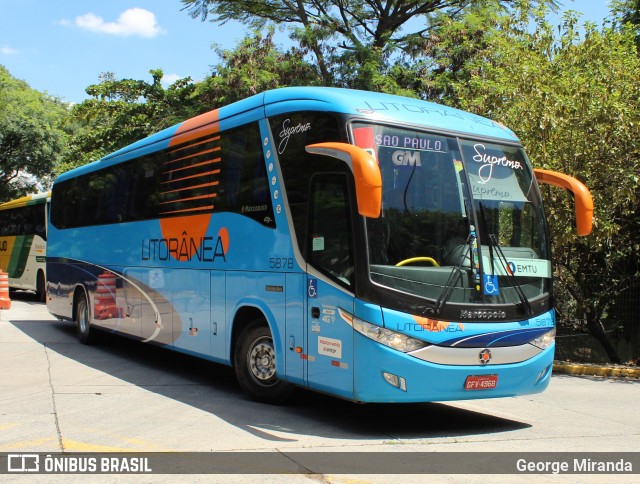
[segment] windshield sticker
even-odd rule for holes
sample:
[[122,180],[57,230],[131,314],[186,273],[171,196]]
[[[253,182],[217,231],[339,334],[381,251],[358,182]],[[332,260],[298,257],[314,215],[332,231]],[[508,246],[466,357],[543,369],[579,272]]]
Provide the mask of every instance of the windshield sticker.
[[289,140],[292,135],[305,133],[311,129],[311,123],[300,123],[295,126],[291,126],[291,119],[284,119],[282,129],[279,135],[280,141],[278,145],[278,153],[283,154],[288,144]]
[[483,265],[487,271],[487,274],[491,274],[495,271],[495,275],[500,276],[512,275],[518,277],[527,277],[552,278],[551,262],[548,260],[538,259],[516,258],[507,257],[507,262],[506,271],[502,263],[494,264],[494,271],[491,270],[491,260],[487,257],[483,255]]
[[485,145],[478,143],[474,145],[475,156],[474,154],[473,159],[474,161],[482,164],[478,170],[479,183],[488,183],[492,178],[494,165],[497,165],[522,170],[524,165],[519,161],[508,159],[506,156],[500,157],[493,155],[487,154]]
[[321,251],[325,250],[325,241],[324,237],[318,236],[314,236],[312,239],[312,251],[316,252],[317,251]]
[[521,188],[514,173],[510,173],[507,177],[503,178],[494,177],[487,182],[482,181],[481,177],[477,175],[469,174],[469,179],[471,183],[471,188],[474,198],[482,200],[494,200],[506,202],[527,202],[528,200]]
[[490,296],[499,296],[498,276],[494,275],[484,274],[484,294]]
[[378,162],[376,149],[374,129],[371,127],[360,127],[353,130],[355,145],[363,149],[372,155],[374,159]]
[[422,165],[419,151],[411,151],[397,150],[392,153],[392,161],[395,166],[400,166],[421,167]]
[[435,152],[446,153],[446,144],[443,140],[434,137],[420,136],[405,136],[382,134],[375,135],[375,144],[381,147],[394,148],[407,148],[415,150]]

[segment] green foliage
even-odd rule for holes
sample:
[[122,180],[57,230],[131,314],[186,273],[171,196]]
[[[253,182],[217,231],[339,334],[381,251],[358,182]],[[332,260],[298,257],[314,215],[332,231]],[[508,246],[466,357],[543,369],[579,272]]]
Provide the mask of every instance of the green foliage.
[[627,28],[629,28],[635,31],[635,40],[638,51],[640,52],[640,0],[612,0],[610,7],[615,21],[620,23],[621,25],[630,24]]
[[321,85],[321,80],[315,67],[304,60],[305,53],[302,49],[292,48],[288,51],[283,51],[274,44],[273,29],[267,29],[266,34],[256,31],[239,42],[234,50],[216,50],[222,61],[214,67],[211,76],[197,86],[197,96],[202,111],[210,110],[270,89],[295,85]]
[[[266,25],[286,26],[292,39],[306,52],[317,69],[323,85],[387,91],[397,93],[408,92],[415,84],[415,75],[409,74],[406,66],[399,72],[391,67],[398,61],[399,67],[415,52],[416,47],[429,42],[432,28],[444,18],[455,18],[467,8],[486,3],[487,0],[433,0],[418,2],[411,0],[388,0],[384,2],[369,0],[315,0],[294,2],[287,0],[180,0],[192,17],[224,24],[231,20],[238,21],[254,29],[262,29]],[[557,0],[531,0],[531,3],[557,6]],[[519,0],[497,0],[489,2],[503,6],[511,4]]]
[[67,111],[66,106],[59,101],[30,88],[27,84],[12,77],[4,67],[0,65],[0,201],[6,201],[36,191],[44,189],[50,181],[50,176],[58,162],[65,145],[66,137],[60,126],[61,122]]
[[58,171],[61,172],[95,161],[107,154],[190,117],[200,113],[195,95],[196,85],[188,78],[178,80],[165,89],[162,85],[163,71],[159,69],[150,71],[152,82],[127,79],[117,80],[112,72],[101,75],[101,82],[86,89],[91,98],[73,107],[71,114],[67,120],[67,128],[75,133]]
[[[572,224],[571,199],[556,191],[545,190],[547,208],[554,236],[554,252],[560,289],[571,295],[574,308],[564,300],[557,301],[560,307],[587,321],[590,332],[601,339],[613,361],[617,357],[605,338],[603,322],[617,297],[639,278],[637,255],[640,250],[640,107],[640,61],[636,55],[633,29],[625,27],[618,29],[606,26],[599,30],[592,24],[586,24],[581,36],[575,14],[568,13],[557,33],[547,21],[544,9],[534,12],[535,29],[530,28],[526,15],[505,16],[497,20],[500,26],[484,36],[482,49],[466,60],[461,73],[447,79],[451,84],[451,98],[463,109],[489,116],[511,127],[521,138],[536,166],[571,174],[584,182],[591,189],[595,206],[594,234],[586,238],[576,238]],[[443,52],[456,47],[445,45]]]

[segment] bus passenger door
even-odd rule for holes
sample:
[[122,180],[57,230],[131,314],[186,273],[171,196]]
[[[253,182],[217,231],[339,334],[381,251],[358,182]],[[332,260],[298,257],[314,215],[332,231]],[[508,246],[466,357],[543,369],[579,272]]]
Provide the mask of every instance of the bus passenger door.
[[341,319],[339,313],[341,309],[353,314],[354,301],[353,286],[355,281],[352,227],[348,192],[347,177],[343,174],[323,174],[314,176],[311,183],[307,256],[309,267],[306,284],[308,341],[307,345],[308,375],[309,386],[319,390],[324,390],[348,398],[353,398],[353,329]]
[[305,316],[306,300],[305,292],[306,276],[302,273],[286,273],[286,312],[285,371],[288,381],[301,385],[306,384],[306,377],[305,372],[307,352],[306,349],[306,333],[305,328],[306,320]]

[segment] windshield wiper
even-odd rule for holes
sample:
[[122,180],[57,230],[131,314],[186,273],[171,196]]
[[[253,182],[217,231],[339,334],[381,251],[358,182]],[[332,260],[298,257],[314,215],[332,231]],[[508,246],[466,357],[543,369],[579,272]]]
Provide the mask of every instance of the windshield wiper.
[[457,263],[453,268],[450,273],[444,288],[437,300],[435,306],[429,311],[433,314],[439,315],[453,291],[454,285],[456,283],[457,279],[462,277],[460,270],[466,258],[469,257],[470,263],[473,266],[472,244],[476,237],[474,232],[470,232],[465,243],[466,248],[460,255],[460,257]]
[[503,267],[504,272],[508,275],[514,289],[522,303],[526,306],[529,318],[533,313],[531,306],[515,276],[512,272],[508,270],[508,261],[502,250],[502,249],[495,234],[489,234],[489,243],[490,251],[492,246],[494,246],[499,255],[499,259]]
[[[533,313],[531,306],[515,276],[512,272],[508,270],[508,260],[504,254],[497,238],[495,234],[486,232],[488,233],[488,242],[489,254],[491,265],[492,274],[496,274],[494,263],[494,256],[493,252],[494,248],[498,254],[498,259],[500,262],[505,273],[511,282],[511,286],[517,294],[521,302],[527,309],[528,316],[530,317]],[[483,225],[488,232],[489,226],[482,201],[478,202]]]

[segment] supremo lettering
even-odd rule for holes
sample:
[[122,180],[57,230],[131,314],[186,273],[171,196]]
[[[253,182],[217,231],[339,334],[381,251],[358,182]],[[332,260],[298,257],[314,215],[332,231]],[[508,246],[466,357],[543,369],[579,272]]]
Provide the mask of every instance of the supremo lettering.
[[278,153],[280,154],[284,153],[289,141],[291,135],[303,133],[308,132],[311,128],[311,123],[300,123],[295,126],[290,126],[291,122],[290,119],[286,119],[283,123],[282,129],[279,135],[280,139],[280,143],[278,145]]
[[171,258],[176,260],[187,261],[197,260],[204,262],[213,262],[218,259],[226,260],[222,239],[219,237],[201,237],[197,239],[191,238],[175,238],[147,239],[142,241],[141,250],[141,259],[144,261],[152,260],[167,261]]
[[473,160],[478,163],[482,163],[482,166],[478,170],[478,175],[482,183],[486,183],[491,180],[494,165],[497,165],[507,167],[514,169],[523,169],[522,165],[520,161],[512,160],[508,159],[506,156],[500,157],[494,155],[490,155],[485,152],[486,148],[483,144],[478,143],[474,145],[475,156],[473,156]]

